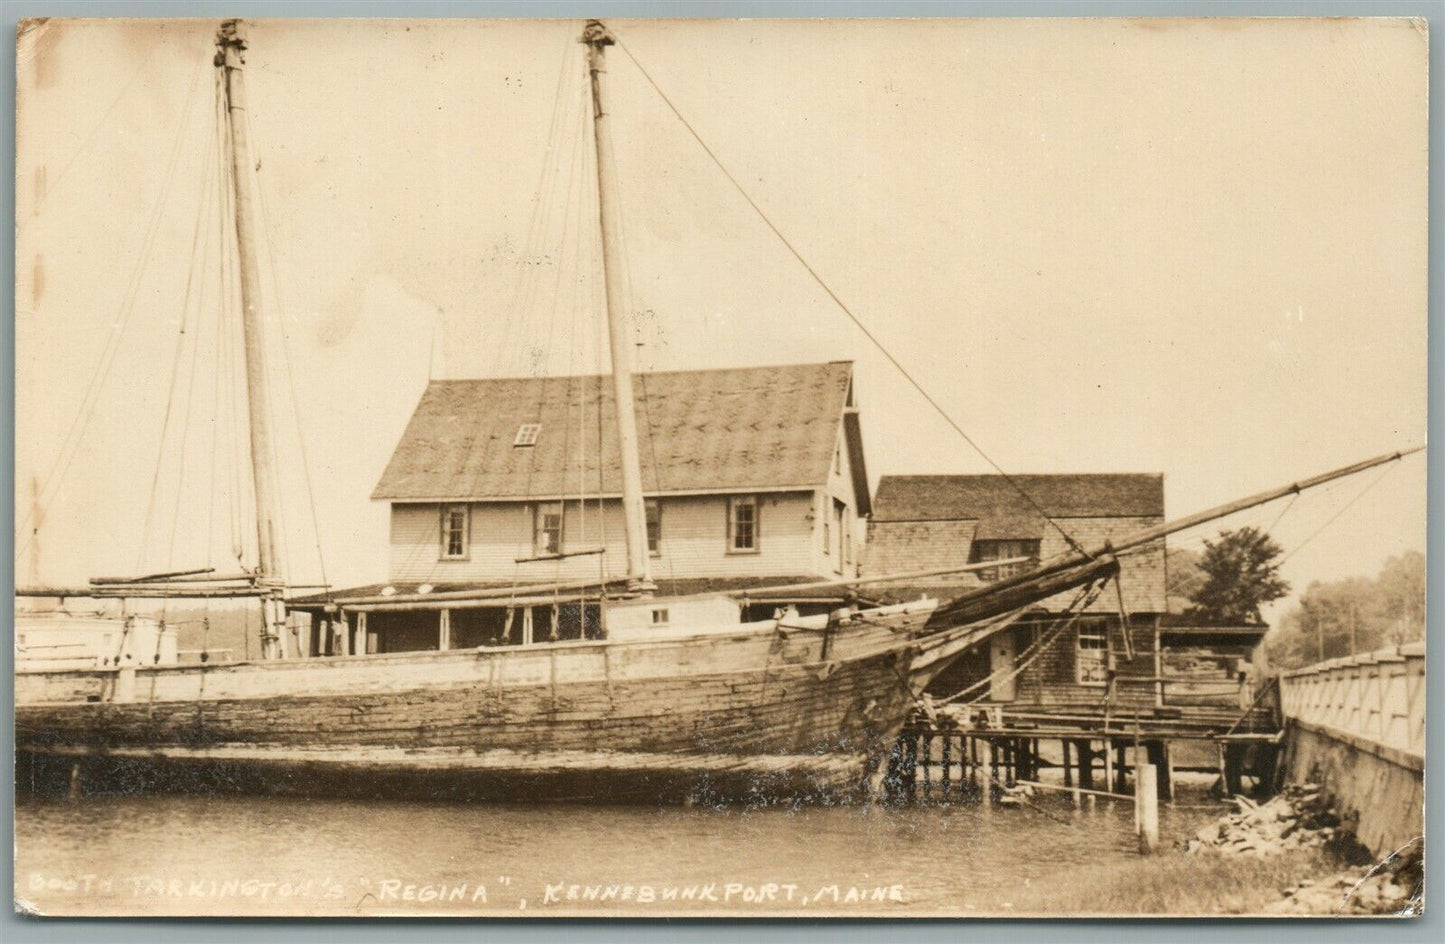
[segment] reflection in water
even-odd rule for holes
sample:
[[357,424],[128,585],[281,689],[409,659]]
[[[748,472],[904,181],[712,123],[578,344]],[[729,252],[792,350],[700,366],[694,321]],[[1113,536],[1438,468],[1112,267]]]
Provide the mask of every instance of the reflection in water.
[[[1019,887],[1068,883],[1071,871],[1136,857],[1131,806],[1107,804],[1079,815],[1056,796],[1034,808],[920,805],[896,809],[850,807],[753,810],[562,805],[526,806],[226,796],[90,796],[71,803],[54,796],[21,796],[16,806],[16,894],[44,913],[81,914],[633,913],[726,912],[745,914],[805,913],[825,908],[843,914],[1004,912]],[[1171,811],[1165,807],[1160,831],[1165,838],[1182,836],[1214,813],[1197,807]]]

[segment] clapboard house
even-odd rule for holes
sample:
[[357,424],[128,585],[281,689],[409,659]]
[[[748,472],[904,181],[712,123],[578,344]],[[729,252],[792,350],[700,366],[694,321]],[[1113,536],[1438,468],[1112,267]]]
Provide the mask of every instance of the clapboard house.
[[[876,493],[868,534],[867,573],[911,572],[1015,558],[1047,559],[1069,550],[1064,533],[1088,548],[1164,522],[1163,477],[1159,474],[1080,474],[1070,475],[936,475],[884,476]],[[929,692],[941,697],[963,693],[961,700],[1018,706],[1100,706],[1107,693],[1114,708],[1151,707],[1160,704],[1160,621],[1166,610],[1166,556],[1162,541],[1121,557],[1119,592],[1112,585],[1076,614],[1068,612],[1074,592],[1050,598],[1012,626],[969,651],[936,680]],[[979,572],[965,579],[944,577],[897,592],[901,595],[924,593],[946,597],[1032,566],[1018,563]]]
[[[627,573],[620,458],[611,379],[603,375],[432,381],[427,387],[371,497],[390,504],[390,572],[387,582],[296,602],[293,607],[356,625],[356,617],[367,612],[365,644],[376,652],[594,636],[602,601],[551,605],[543,588],[622,579]],[[651,572],[657,587],[651,608],[622,616],[664,633],[680,614],[669,598],[857,576],[870,504],[851,362],[635,374],[634,387]],[[781,602],[812,612],[841,604],[842,594],[790,594],[785,591],[745,598],[741,616],[769,616]],[[495,605],[446,608],[447,594],[499,590]],[[386,598],[416,600],[415,608],[387,605]]]

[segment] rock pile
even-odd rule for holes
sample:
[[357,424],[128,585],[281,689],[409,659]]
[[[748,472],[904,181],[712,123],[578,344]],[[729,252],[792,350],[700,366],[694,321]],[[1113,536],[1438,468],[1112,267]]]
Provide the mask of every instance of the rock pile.
[[1409,916],[1423,913],[1422,891],[1423,887],[1422,859],[1418,842],[1413,848],[1369,869],[1342,872],[1321,880],[1300,883],[1295,887],[1282,890],[1285,899],[1265,909],[1267,913],[1310,915],[1390,915]]
[[1187,851],[1192,853],[1210,850],[1227,855],[1253,855],[1261,858],[1291,849],[1320,847],[1341,834],[1341,818],[1314,783],[1289,787],[1265,803],[1256,803],[1243,796],[1235,796],[1236,812],[1200,829],[1187,844]]

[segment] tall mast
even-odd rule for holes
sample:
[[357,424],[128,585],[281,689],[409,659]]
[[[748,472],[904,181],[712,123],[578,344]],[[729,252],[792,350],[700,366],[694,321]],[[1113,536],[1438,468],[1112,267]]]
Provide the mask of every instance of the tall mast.
[[601,93],[601,76],[605,71],[605,49],[615,41],[601,21],[589,20],[580,39],[587,47],[592,99],[599,197],[599,214],[603,248],[603,273],[621,465],[629,589],[645,593],[655,589],[651,577],[631,367],[630,347],[620,263],[620,225],[615,167],[612,162],[610,126]]
[[270,398],[265,361],[265,340],[252,185],[252,161],[246,116],[246,93],[243,73],[247,43],[245,22],[234,19],[223,21],[216,38],[218,50],[214,64],[223,71],[225,107],[229,135],[239,267],[251,457],[256,505],[258,549],[258,578],[262,584],[276,587],[276,593],[263,599],[264,627],[262,638],[262,658],[283,656],[285,616],[281,598],[283,564],[279,552],[276,532],[278,489],[272,440]]

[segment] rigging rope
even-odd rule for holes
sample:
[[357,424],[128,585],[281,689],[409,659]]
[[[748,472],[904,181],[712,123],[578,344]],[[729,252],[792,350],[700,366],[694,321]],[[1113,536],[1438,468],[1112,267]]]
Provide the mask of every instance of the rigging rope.
[[[189,337],[186,329],[191,310],[192,293],[198,268],[202,265],[202,230],[207,220],[209,208],[206,199],[211,181],[210,151],[209,146],[205,155],[206,167],[201,177],[201,188],[188,258],[189,263],[174,348],[161,427],[157,443],[157,452],[142,527],[140,544],[134,570],[142,574],[149,545],[150,532],[157,504],[157,499],[178,385],[185,343],[197,335],[194,329]],[[162,563],[168,567],[173,562],[168,559]]]
[[1281,566],[1291,558],[1300,550],[1330,526],[1385,478],[1398,466],[1398,462],[1386,464],[1380,473],[1313,532],[1294,546],[1279,562]]
[[240,379],[239,298],[236,269],[237,248],[234,227],[226,224],[235,217],[233,166],[226,156],[230,150],[230,131],[225,112],[224,78],[218,71],[216,111],[220,183],[218,198],[221,211],[218,219],[221,244],[220,263],[220,293],[218,335],[228,388],[230,447],[231,456],[227,464],[230,473],[229,502],[231,552],[243,571],[247,538],[247,505],[243,489],[251,474],[246,462],[241,406],[244,398],[239,392]]
[[[584,140],[578,139],[574,143],[569,163],[561,235],[558,243],[557,257],[554,261],[554,275],[552,297],[548,316],[546,341],[541,351],[543,356],[550,355],[557,325],[562,292],[564,267],[561,256],[567,245],[570,219],[575,215],[575,226],[570,227],[574,246],[581,246],[583,221],[580,200],[572,199],[586,169],[582,154]],[[570,428],[566,416],[570,397],[564,395],[563,421],[564,429],[563,436],[561,498],[559,505],[559,533],[555,552],[559,555],[554,564],[554,580],[559,579],[566,548],[567,522],[567,508],[565,480],[565,463],[569,445],[567,438]],[[540,422],[548,381],[544,378],[539,384],[539,399],[537,418]],[[528,477],[528,494],[530,498],[537,453],[534,446]],[[540,357],[536,369],[541,370]],[[567,382],[569,392],[571,383],[570,377]],[[575,324],[575,308],[572,319]]]
[[519,260],[521,271],[508,305],[504,310],[504,320],[491,373],[495,376],[505,376],[505,353],[511,349],[514,329],[531,303],[535,278],[535,268],[540,263],[542,232],[551,215],[553,191],[546,186],[548,179],[559,172],[559,129],[566,125],[564,118],[570,103],[565,97],[567,76],[571,70],[574,43],[570,35],[563,44],[547,137],[547,146],[539,171],[531,213]]
[[[166,561],[168,565],[173,564],[175,557],[175,546],[187,468],[186,457],[192,416],[194,412],[196,379],[198,375],[200,340],[199,323],[202,313],[204,283],[197,286],[195,321],[195,329],[191,333],[191,357],[184,397],[185,411],[181,421],[176,488],[172,510],[171,528],[168,540]],[[204,239],[201,248],[200,270],[204,271],[209,259],[209,239]]]
[[[283,361],[290,394],[292,418],[295,427],[307,498],[324,598],[329,600],[331,591],[326,569],[323,545],[305,433],[298,404],[298,398],[294,367],[290,349],[289,330],[290,321],[280,283],[265,189],[258,173],[255,179],[260,215],[261,229],[270,268],[272,294],[275,299],[281,330]],[[257,140],[247,111],[246,116],[248,134],[253,142]]]
[[78,410],[61,441],[61,445],[41,484],[37,497],[19,528],[22,540],[16,553],[17,559],[27,552],[36,534],[32,525],[63,483],[88,429],[101,393],[114,365],[124,335],[131,322],[141,281],[147,268],[165,207],[169,201],[176,170],[186,137],[186,129],[203,65],[209,62],[209,57],[199,60],[190,85],[163,181],[163,186],[137,253],[135,265],[99,361],[93,371]]
[[[979,681],[944,698],[936,700],[936,704],[950,704],[997,680],[1002,681],[1016,677],[1026,669],[1056,642],[1082,616],[1085,609],[1095,601],[1106,584],[1106,580],[1096,582],[1079,590],[1073,599],[1059,616],[1068,616],[1067,620],[1056,625],[1047,636],[1030,645],[1014,664],[997,670]],[[964,708],[985,700],[989,696],[985,695],[964,703]]]
[[87,150],[115,108],[146,71],[150,59],[146,59],[139,64],[130,78],[124,85],[103,112],[94,126],[54,179],[49,182],[38,196],[30,214],[26,220],[17,225],[17,237],[37,217],[42,206],[51,193],[55,190],[76,162]]
[[773,222],[682,114],[624,42],[613,34],[617,46],[627,54],[644,78],[720,171],[795,259],[861,332],[955,432],[1032,506],[1063,538],[1070,548],[1087,559],[1093,558],[1058,522],[1048,515],[1035,499],[986,452],[981,447],[905,367],[829,285]]

